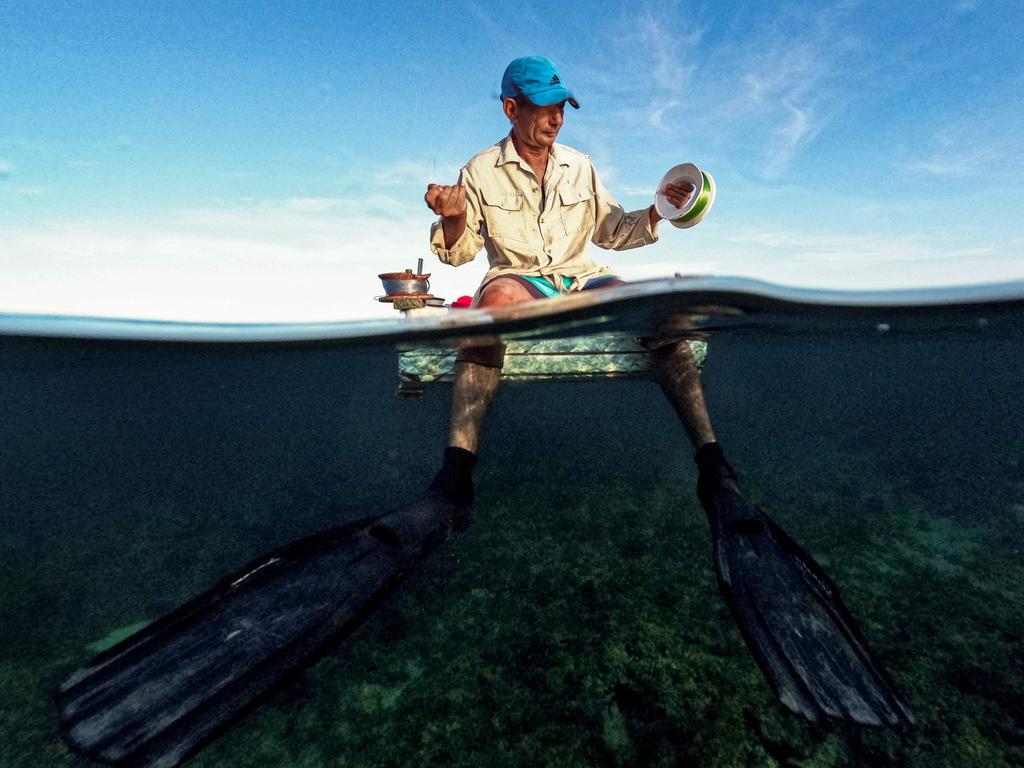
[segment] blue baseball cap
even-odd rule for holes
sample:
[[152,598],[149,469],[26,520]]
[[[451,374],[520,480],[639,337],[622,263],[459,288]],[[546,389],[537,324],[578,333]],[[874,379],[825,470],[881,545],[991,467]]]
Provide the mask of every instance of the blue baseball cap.
[[514,59],[507,67],[502,78],[501,100],[523,96],[536,106],[547,106],[566,101],[578,110],[579,104],[562,83],[561,78],[554,64],[546,57],[531,56]]

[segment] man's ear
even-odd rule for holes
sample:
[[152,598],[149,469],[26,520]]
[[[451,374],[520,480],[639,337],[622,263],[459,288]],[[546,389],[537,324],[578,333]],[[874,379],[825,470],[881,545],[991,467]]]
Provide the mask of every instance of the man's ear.
[[505,115],[511,122],[515,123],[517,116],[517,105],[514,98],[503,99],[503,110]]

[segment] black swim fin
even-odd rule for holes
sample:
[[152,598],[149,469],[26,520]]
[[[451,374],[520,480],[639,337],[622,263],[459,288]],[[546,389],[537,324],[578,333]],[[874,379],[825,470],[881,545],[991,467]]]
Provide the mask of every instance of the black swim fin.
[[913,714],[889,676],[876,660],[829,575],[787,533],[739,492],[727,463],[716,478],[703,467],[699,493],[711,525],[715,569],[721,591],[752,654],[784,707],[814,723],[832,720],[867,726],[907,727],[914,724]]
[[69,677],[56,692],[61,731],[72,748],[90,757],[119,766],[173,768],[254,706],[258,699],[293,672],[309,664],[332,643],[351,632],[395,589],[405,575],[462,521],[467,509],[431,491],[424,499],[392,513],[307,538],[263,556],[182,607],[105,652]]

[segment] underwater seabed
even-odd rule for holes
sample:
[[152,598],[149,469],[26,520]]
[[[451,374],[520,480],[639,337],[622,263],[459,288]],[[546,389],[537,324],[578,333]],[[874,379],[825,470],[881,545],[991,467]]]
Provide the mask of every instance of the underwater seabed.
[[[1024,766],[1024,557],[1024,417],[1017,403],[1024,369],[1024,337],[1014,333],[883,334],[777,333],[750,330],[712,334],[703,376],[712,416],[745,489],[831,572],[870,643],[913,705],[919,725],[908,733],[806,725],[776,704],[714,585],[706,520],[693,491],[695,472],[683,432],[656,386],[645,380],[511,383],[500,392],[483,439],[473,525],[428,559],[364,627],[188,763],[199,768],[362,766]],[[51,691],[91,655],[88,645],[167,611],[260,552],[317,530],[406,502],[433,475],[444,444],[450,386],[435,383],[417,400],[396,400],[394,349],[217,349],[9,339],[0,343],[3,376],[0,448],[0,626],[0,767],[86,767],[59,739]]]
[[[740,455],[747,488],[829,566],[877,652],[913,701],[920,725],[908,734],[806,725],[779,708],[749,656],[719,596],[710,571],[704,515],[691,493],[693,478],[685,452],[655,430],[673,433],[659,395],[639,385],[593,386],[589,394],[609,425],[576,437],[541,439],[540,457],[502,462],[509,452],[487,451],[477,518],[469,531],[425,567],[395,602],[365,628],[367,643],[350,642],[313,672],[313,688],[295,688],[285,711],[259,713],[248,736],[237,732],[197,763],[204,766],[249,765],[288,754],[286,765],[809,766],[1010,766],[1022,762],[1021,576],[1022,521],[1004,519],[1024,495],[1021,441],[1004,443],[1005,459],[985,467],[987,453],[922,401],[906,404],[898,393],[882,409],[895,408],[921,431],[902,437],[876,401],[842,402],[825,413],[821,402],[851,389],[838,381],[809,399],[811,417],[770,401],[784,378],[771,376],[758,404],[720,420],[723,435]],[[538,405],[524,388],[507,394],[503,426],[491,425],[492,446],[503,435],[519,446],[539,416],[572,398],[570,391],[548,393]],[[239,756],[246,743],[273,733],[271,751],[256,759]],[[709,386],[723,404],[740,395],[711,369]],[[584,458],[574,469],[549,461],[551,454]],[[811,386],[814,376],[789,377],[793,386]],[[843,435],[813,433],[830,421]],[[919,384],[901,394],[912,399],[928,390]],[[627,421],[639,401],[648,416]],[[763,350],[760,372],[782,374],[770,366]],[[906,362],[903,373],[929,371]],[[512,436],[505,432],[509,421],[521,425]],[[880,377],[892,370],[885,364],[874,367]]]

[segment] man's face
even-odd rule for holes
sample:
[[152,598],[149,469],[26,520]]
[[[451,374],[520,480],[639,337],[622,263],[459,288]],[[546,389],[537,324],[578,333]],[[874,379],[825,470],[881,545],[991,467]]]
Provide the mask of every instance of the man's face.
[[554,144],[564,120],[564,110],[565,102],[547,106],[537,106],[524,99],[518,105],[514,99],[505,99],[505,113],[513,124],[513,129],[522,143],[528,146],[538,148],[549,148]]

